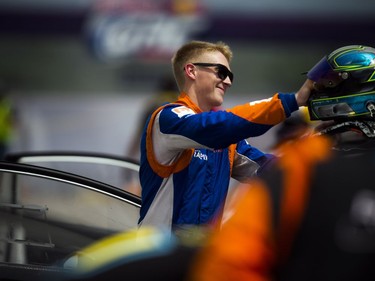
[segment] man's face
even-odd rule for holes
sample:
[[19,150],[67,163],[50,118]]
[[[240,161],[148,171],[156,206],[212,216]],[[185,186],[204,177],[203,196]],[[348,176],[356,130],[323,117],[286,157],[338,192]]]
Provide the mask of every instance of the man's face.
[[[219,70],[217,66],[203,66],[196,64],[196,74],[195,87],[198,98],[200,102],[200,105],[203,110],[210,110],[216,107],[221,106],[224,100],[224,96],[226,91],[231,85],[232,83],[229,76],[227,76],[223,79],[220,78],[218,72]],[[224,55],[219,52],[211,52],[203,55],[198,61],[194,61],[193,63],[205,63],[220,64],[224,66],[230,70],[228,62]]]

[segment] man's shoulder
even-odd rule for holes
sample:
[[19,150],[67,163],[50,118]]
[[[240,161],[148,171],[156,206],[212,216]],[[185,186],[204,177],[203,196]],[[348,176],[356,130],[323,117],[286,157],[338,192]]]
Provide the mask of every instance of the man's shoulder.
[[192,109],[184,105],[179,104],[175,103],[170,103],[165,105],[161,108],[161,112],[160,114],[166,117],[168,116],[171,117],[177,117],[181,118],[182,117],[191,115],[196,113],[192,110]]

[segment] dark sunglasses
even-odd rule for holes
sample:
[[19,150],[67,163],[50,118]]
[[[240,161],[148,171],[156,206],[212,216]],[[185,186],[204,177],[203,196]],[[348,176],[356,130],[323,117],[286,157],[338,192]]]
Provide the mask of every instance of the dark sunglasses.
[[227,76],[233,84],[234,75],[227,67],[221,64],[211,63],[191,63],[196,66],[209,67],[216,67],[217,69],[217,73],[218,77],[222,80],[225,80]]

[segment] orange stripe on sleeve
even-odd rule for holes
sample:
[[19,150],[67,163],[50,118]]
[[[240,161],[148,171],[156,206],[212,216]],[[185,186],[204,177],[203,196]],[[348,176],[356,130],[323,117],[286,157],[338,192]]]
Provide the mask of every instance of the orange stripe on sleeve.
[[153,144],[152,139],[152,130],[154,122],[156,115],[166,106],[162,106],[153,113],[147,128],[146,142],[147,158],[151,167],[155,173],[159,176],[163,178],[167,178],[172,174],[180,171],[189,165],[191,159],[195,149],[188,149],[183,151],[183,152],[176,162],[171,165],[164,165],[158,162],[155,156]]
[[281,101],[278,97],[278,94],[276,94],[271,98],[257,101],[248,103],[241,105],[239,105],[227,110],[228,111],[249,121],[260,124],[269,125],[274,125],[279,123],[283,121],[286,117],[283,106]]

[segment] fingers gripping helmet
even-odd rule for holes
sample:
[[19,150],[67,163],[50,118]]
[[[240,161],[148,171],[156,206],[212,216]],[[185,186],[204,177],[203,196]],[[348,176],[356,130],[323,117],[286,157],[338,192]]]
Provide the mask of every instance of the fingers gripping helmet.
[[330,54],[324,57],[307,73],[307,77],[315,82],[314,85],[315,90],[312,93],[308,102],[308,107],[311,120],[333,120],[342,119],[346,120],[361,119],[375,120],[375,49],[371,47],[358,45],[352,45],[340,48],[334,51]]

